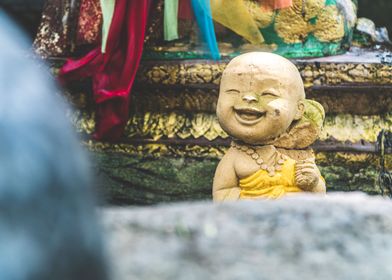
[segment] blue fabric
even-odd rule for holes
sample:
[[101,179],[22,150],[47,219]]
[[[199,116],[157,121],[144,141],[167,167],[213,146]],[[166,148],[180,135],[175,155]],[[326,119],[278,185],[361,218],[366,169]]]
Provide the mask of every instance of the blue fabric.
[[217,60],[221,58],[215,34],[214,27],[212,19],[212,14],[210,4],[210,0],[192,0],[191,2],[196,20],[201,32],[202,38],[207,45],[210,51],[212,59]]

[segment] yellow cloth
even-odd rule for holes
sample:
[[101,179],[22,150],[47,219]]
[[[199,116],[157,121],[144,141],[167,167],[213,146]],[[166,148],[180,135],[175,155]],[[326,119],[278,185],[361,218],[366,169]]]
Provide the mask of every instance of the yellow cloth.
[[264,39],[254,20],[247,9],[243,1],[245,0],[211,0],[211,7],[213,19],[219,23],[235,32],[253,44],[262,44],[264,41]]
[[246,178],[240,180],[240,186],[241,190],[240,197],[242,199],[263,198],[274,199],[280,198],[288,193],[294,193],[303,192],[300,188],[296,186],[295,181],[295,167],[296,161],[292,159],[287,159],[282,166],[282,170],[278,172],[272,177],[269,176],[267,171],[263,170],[258,171]]

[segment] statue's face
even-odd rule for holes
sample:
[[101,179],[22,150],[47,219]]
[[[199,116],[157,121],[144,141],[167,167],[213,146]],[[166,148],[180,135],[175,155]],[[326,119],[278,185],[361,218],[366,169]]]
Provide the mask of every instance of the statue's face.
[[[293,79],[301,79],[299,75],[289,75],[265,68],[261,68],[252,64],[245,63],[232,66],[226,70],[222,78],[219,97],[217,107],[217,116],[222,127],[229,135],[246,143],[251,144],[264,144],[269,143],[274,139],[288,130],[293,121],[302,117],[303,104],[299,93],[293,92],[299,87],[293,87]],[[282,70],[284,73],[285,69],[283,66]]]

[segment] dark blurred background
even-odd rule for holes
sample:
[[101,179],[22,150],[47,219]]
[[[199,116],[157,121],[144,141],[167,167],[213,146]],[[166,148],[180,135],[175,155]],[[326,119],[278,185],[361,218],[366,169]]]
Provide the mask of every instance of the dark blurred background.
[[359,0],[359,17],[366,17],[374,21],[377,27],[381,27],[385,26],[388,30],[391,37],[392,33],[392,0]]
[[42,10],[45,0],[0,0],[0,7],[6,10],[7,13],[25,30],[33,37],[37,31],[40,20]]
[[[40,18],[40,13],[44,4],[45,0],[0,0],[0,6],[6,9],[9,14],[32,36],[34,36],[38,26]],[[392,34],[392,0],[358,0],[359,4],[359,17],[366,17],[372,19],[378,27],[386,26],[388,29],[391,36]]]

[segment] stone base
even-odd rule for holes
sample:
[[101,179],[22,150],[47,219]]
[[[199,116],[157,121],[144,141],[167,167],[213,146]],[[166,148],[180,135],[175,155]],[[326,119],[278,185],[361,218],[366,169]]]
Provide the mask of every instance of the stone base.
[[280,280],[284,279],[321,280],[337,279],[341,280],[358,279],[368,279],[387,280],[392,279],[392,268],[390,264],[392,257],[392,203],[388,200],[373,198],[357,194],[340,194],[326,197],[308,196],[293,197],[277,201],[245,201],[238,203],[221,204],[203,203],[147,208],[114,208],[103,211],[103,223],[107,233],[109,254],[112,266],[114,280],[133,279],[204,279],[208,280],[257,279]]

